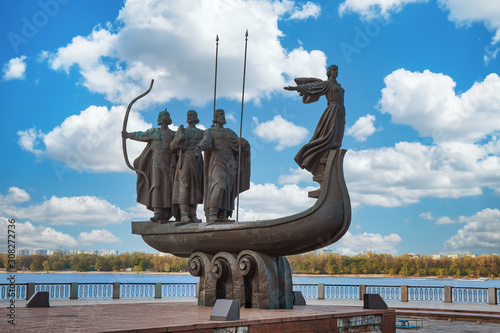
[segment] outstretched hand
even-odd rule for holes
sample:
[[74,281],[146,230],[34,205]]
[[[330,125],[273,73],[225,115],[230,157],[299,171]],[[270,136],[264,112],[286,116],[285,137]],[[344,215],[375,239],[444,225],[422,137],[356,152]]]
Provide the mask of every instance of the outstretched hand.
[[298,87],[296,86],[287,86],[283,88],[286,90],[293,91],[295,90],[298,90]]
[[126,131],[122,131],[121,134],[122,132],[122,138],[128,138],[128,134],[130,134]]

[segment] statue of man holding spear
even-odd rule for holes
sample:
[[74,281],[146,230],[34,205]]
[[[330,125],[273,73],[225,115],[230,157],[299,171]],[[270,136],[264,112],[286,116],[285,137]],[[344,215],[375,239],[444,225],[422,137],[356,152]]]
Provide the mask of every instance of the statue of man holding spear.
[[[215,222],[234,222],[228,218],[231,217],[235,207],[234,202],[237,195],[249,189],[250,185],[250,145],[246,140],[240,137],[232,130],[228,128],[224,128],[224,124],[226,124],[225,113],[223,109],[217,109],[215,112],[214,122],[215,126],[205,130],[203,138],[193,151],[194,155],[199,155],[201,151],[205,151],[204,178],[205,183],[204,208],[208,223]],[[241,148],[241,159],[239,156],[240,146]],[[238,173],[238,166],[241,167]]]

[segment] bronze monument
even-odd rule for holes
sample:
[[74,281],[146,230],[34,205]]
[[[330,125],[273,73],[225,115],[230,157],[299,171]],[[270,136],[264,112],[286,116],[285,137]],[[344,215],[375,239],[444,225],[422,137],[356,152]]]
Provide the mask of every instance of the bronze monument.
[[[247,141],[237,136],[235,132],[228,128],[224,128],[224,124],[226,123],[224,110],[220,109],[215,111],[214,126],[206,130],[202,140],[194,150],[194,155],[199,155],[200,151],[205,151],[206,156],[205,175],[205,184],[204,207],[207,218],[207,222],[235,222],[229,219],[234,209],[234,202],[237,195],[237,180],[240,184],[239,191],[240,193],[250,188],[250,147]],[[238,162],[238,154],[240,145],[242,150],[241,160]],[[238,164],[241,168],[238,174]],[[238,181],[237,177],[239,173],[240,177]]]
[[158,124],[161,128],[152,128],[143,132],[139,131],[129,133],[125,131],[122,132],[122,138],[127,138],[138,141],[149,142],[142,153],[134,162],[134,169],[143,171],[137,174],[137,202],[143,204],[150,210],[154,210],[154,216],[150,218],[153,222],[164,220],[168,221],[173,216],[172,207],[172,183],[175,172],[175,159],[170,148],[175,133],[167,127],[172,123],[170,115],[166,109],[158,114]]
[[[234,222],[229,219],[233,213],[235,196],[249,188],[250,174],[249,143],[225,127],[224,110],[214,110],[215,125],[204,131],[201,141],[199,132],[195,132],[188,116],[188,130],[181,126],[171,142],[171,148],[178,156],[173,155],[172,160],[178,159],[174,182],[174,206],[180,204],[181,223],[165,223],[161,220],[132,222],[132,233],[141,235],[145,242],[157,250],[182,257],[189,257],[189,270],[192,275],[200,277],[198,305],[213,306],[218,298],[239,299],[242,306],[266,309],[288,309],[293,307],[293,297],[291,269],[285,256],[313,251],[338,241],[347,231],[350,224],[351,214],[350,200],[343,174],[343,157],[347,151],[340,149],[345,125],[344,91],[336,80],[339,69],[335,66],[329,66],[326,80],[307,78],[296,79],[297,86],[284,88],[299,91],[305,103],[317,101],[324,94],[328,102],[310,142],[301,148],[295,159],[300,166],[312,172],[313,180],[320,184],[320,188],[308,195],[318,199],[313,206],[302,212],[272,220]],[[201,202],[195,192],[203,190],[203,200],[207,223],[200,223],[192,213],[194,207]],[[203,173],[199,174],[202,150],[205,154]],[[148,91],[131,102],[128,111],[133,102],[148,93],[151,87]],[[194,134],[187,134],[190,125]],[[203,177],[203,188],[199,183]]]
[[180,125],[171,144],[171,149],[177,153],[178,159],[173,187],[173,203],[180,206],[180,219],[182,223],[201,222],[196,215],[196,211],[197,205],[203,203],[203,157],[199,154],[194,154],[194,149],[203,137],[203,131],[195,126],[199,121],[197,112],[190,109],[187,113],[187,119],[188,127],[186,128]]

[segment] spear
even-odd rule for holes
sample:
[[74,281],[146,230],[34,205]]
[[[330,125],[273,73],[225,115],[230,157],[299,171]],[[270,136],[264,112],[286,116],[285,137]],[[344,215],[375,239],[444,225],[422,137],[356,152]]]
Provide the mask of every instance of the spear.
[[[241,139],[242,133],[243,110],[244,102],[245,81],[246,75],[246,70],[247,52],[248,30],[246,30],[245,36],[245,40],[244,63],[243,77],[242,92],[241,111],[240,120],[240,127],[239,136]],[[237,205],[236,218],[236,222],[238,222],[239,212],[239,196],[241,167],[241,144],[239,145],[238,158],[238,165],[237,188]]]
[[215,73],[214,92],[214,100],[213,113],[214,115],[213,120],[214,125],[215,123],[215,119],[216,101],[216,97],[217,79],[217,72],[218,56],[218,52],[219,38],[217,33],[216,38],[216,47],[215,66]]

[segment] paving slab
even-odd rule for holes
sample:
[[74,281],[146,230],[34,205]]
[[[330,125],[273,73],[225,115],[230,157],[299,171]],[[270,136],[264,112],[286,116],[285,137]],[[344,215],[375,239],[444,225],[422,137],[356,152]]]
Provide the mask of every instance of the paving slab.
[[[135,332],[138,327],[147,328],[154,332],[163,325],[193,325],[199,328],[208,328],[212,326],[209,320],[212,307],[198,307],[195,298],[186,299],[145,299],[93,300],[50,300],[51,308],[25,308],[25,301],[16,301],[16,326],[8,325],[5,315],[0,323],[0,332],[79,332],[128,331]],[[450,303],[400,302],[387,302],[389,307],[396,309],[397,319],[418,318],[423,319],[423,327],[417,330],[397,329],[398,333],[411,331],[425,332],[467,333],[500,332],[500,324],[467,317],[471,314],[500,316],[500,305],[490,305]],[[281,322],[294,321],[298,317],[306,317],[313,314],[318,318],[328,318],[332,313],[350,310],[360,311],[363,305],[362,301],[308,300],[306,306],[296,306],[294,310],[271,310],[241,309],[242,319],[247,323],[257,320],[265,322],[275,322],[279,316]],[[432,319],[431,314],[444,313],[440,320]],[[6,309],[7,302],[0,302],[0,308]]]
[[302,326],[307,326],[307,320],[311,321],[354,316],[370,316],[389,312],[395,313],[391,310],[364,310],[360,307],[318,305],[300,306],[287,310],[275,310],[241,309],[240,316],[240,322],[222,322],[210,321],[211,307],[196,306],[196,302],[157,302],[149,303],[135,302],[131,303],[117,302],[115,303],[88,305],[60,305],[47,308],[34,308],[20,307],[16,308],[16,327],[3,323],[0,331],[5,332],[137,332],[149,331],[154,332],[173,332],[185,330],[193,330],[208,327],[213,328],[215,323],[218,328],[245,325],[256,325],[283,322],[300,322]]

